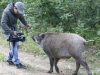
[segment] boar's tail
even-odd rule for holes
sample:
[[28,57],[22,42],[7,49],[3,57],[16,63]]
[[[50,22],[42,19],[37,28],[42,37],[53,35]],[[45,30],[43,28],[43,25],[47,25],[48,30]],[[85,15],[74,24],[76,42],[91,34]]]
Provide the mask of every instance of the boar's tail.
[[94,41],[96,40],[89,40],[87,41],[86,42],[86,43],[91,42],[92,42],[94,46],[96,42]]

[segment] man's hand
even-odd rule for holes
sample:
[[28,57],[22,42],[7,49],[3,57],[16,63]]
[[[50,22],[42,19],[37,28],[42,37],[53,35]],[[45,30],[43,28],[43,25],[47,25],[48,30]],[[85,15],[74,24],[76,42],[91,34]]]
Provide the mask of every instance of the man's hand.
[[31,27],[28,25],[26,25],[25,28],[28,29]]
[[14,35],[17,35],[17,31],[14,31]]

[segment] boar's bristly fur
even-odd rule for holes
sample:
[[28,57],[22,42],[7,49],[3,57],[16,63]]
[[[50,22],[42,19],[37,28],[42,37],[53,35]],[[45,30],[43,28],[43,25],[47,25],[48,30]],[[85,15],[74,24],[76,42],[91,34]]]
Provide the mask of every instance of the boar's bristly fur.
[[88,75],[92,75],[92,73],[91,73],[89,68],[86,62],[84,61],[82,53],[84,52],[85,49],[86,51],[86,45],[87,41],[82,37],[76,34],[72,33],[42,33],[44,34],[40,34],[32,37],[34,41],[38,43],[43,49],[46,54],[48,55],[50,62],[50,71],[49,69],[48,73],[52,73],[53,71],[53,63],[55,66],[56,72],[59,73],[59,69],[57,65],[58,62],[60,58],[67,58],[67,59],[71,57],[73,57],[76,61],[76,69],[74,73],[73,74],[73,75],[77,75],[78,71],[80,67],[81,64],[86,70]]

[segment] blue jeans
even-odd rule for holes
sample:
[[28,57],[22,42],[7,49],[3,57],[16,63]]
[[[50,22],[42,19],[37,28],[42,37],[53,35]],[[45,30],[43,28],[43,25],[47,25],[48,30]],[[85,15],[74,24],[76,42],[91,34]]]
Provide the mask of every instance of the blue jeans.
[[[14,46],[12,41],[11,43],[10,41],[11,49],[9,53],[9,55],[7,61],[12,61],[12,59],[14,59],[14,63],[17,64],[21,63],[20,62],[19,58],[18,57],[18,47],[20,44],[20,42],[15,42],[15,44]],[[9,35],[5,35],[7,39],[8,39],[10,35],[8,34]]]

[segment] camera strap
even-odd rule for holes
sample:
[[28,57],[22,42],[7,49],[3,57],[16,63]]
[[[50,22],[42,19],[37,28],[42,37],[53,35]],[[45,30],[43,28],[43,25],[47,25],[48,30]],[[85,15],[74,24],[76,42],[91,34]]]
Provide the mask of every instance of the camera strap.
[[10,42],[9,40],[9,42],[9,47],[11,51]]

